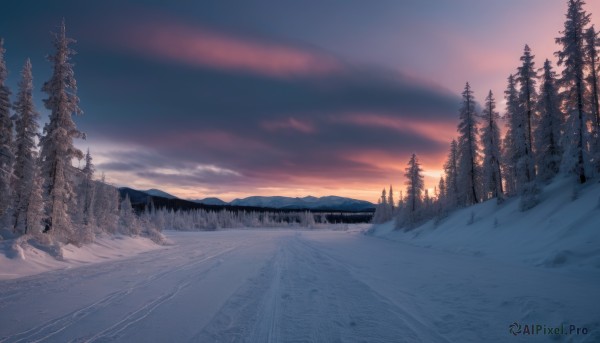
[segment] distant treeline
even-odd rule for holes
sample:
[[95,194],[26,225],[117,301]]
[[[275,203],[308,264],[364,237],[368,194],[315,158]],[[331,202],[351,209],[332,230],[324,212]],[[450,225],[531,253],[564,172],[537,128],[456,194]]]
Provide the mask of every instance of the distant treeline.
[[282,209],[263,207],[226,205],[209,205],[181,199],[173,199],[157,196],[150,195],[144,192],[125,187],[119,189],[120,195],[123,200],[128,195],[132,205],[136,213],[140,214],[151,207],[160,208],[176,211],[186,211],[199,210],[219,212],[224,211],[235,213],[241,212],[272,213],[290,214],[297,213],[309,212],[329,223],[361,223],[370,222],[373,216],[374,210],[357,212],[349,211],[335,211],[324,209],[318,210],[300,209]]

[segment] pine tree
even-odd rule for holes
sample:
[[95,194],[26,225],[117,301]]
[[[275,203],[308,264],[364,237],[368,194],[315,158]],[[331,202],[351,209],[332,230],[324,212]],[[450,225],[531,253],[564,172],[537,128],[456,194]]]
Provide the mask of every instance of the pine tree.
[[595,166],[597,171],[600,171],[600,105],[598,83],[600,81],[598,75],[600,71],[600,59],[598,51],[598,47],[600,46],[600,40],[593,25],[585,32],[585,57],[589,72],[586,81],[589,86],[590,96],[590,115],[592,123],[592,129],[593,137],[591,147],[592,157],[595,161]]
[[598,84],[599,80],[598,75],[600,67],[600,59],[598,51],[598,47],[600,46],[600,39],[595,31],[594,25],[592,26],[585,32],[585,56],[589,72],[586,80],[590,88],[591,102],[591,116],[596,130],[600,130],[600,105]]
[[10,208],[11,192],[12,172],[14,156],[13,153],[13,126],[10,113],[10,91],[6,84],[5,85],[8,74],[4,58],[5,50],[3,46],[4,42],[3,38],[0,38],[0,195],[0,226],[2,223],[2,219],[6,217]]
[[556,81],[556,75],[552,68],[550,61],[546,60],[544,64],[538,105],[539,123],[535,133],[535,137],[537,156],[537,162],[539,178],[543,181],[550,181],[559,171],[562,154],[562,150],[560,145],[561,137],[563,115],[560,109],[560,101]]
[[445,203],[447,196],[447,186],[444,177],[442,176],[439,181],[438,186],[438,190],[439,194],[438,199],[440,200],[442,204]]
[[535,104],[537,95],[535,86],[536,84],[537,74],[535,70],[534,58],[528,45],[525,44],[524,53],[521,57],[522,65],[519,67],[516,80],[520,86],[518,97],[519,114],[520,118],[519,122],[524,123],[525,127],[524,131],[525,137],[524,155],[520,162],[525,173],[526,183],[534,182],[535,177],[535,173],[533,145],[533,123],[535,112]]
[[404,201],[403,192],[401,189],[399,192],[398,208],[398,212],[401,211],[404,206]]
[[586,133],[584,108],[585,100],[584,70],[585,66],[584,35],[584,29],[590,21],[589,15],[583,10],[584,0],[569,0],[564,30],[561,37],[556,38],[556,43],[562,46],[561,50],[557,52],[559,66],[563,66],[562,77],[560,83],[562,87],[562,97],[564,101],[564,108],[568,118],[565,133],[566,138],[564,162],[568,170],[576,174],[580,183],[585,183],[587,179],[585,170],[584,151],[584,137]]
[[535,117],[536,101],[537,96],[535,87],[537,76],[533,59],[534,58],[528,45],[525,44],[524,53],[521,57],[522,65],[519,67],[516,80],[520,86],[518,96],[518,110],[519,122],[523,127],[524,138],[516,142],[519,144],[524,143],[524,155],[517,162],[517,171],[518,175],[522,175],[520,185],[520,207],[523,211],[531,208],[538,203],[537,195],[539,192],[536,181],[535,160],[533,148],[533,121]]
[[525,149],[526,141],[525,124],[519,110],[518,95],[515,78],[511,74],[508,78],[508,85],[505,92],[506,108],[506,112],[505,117],[508,122],[508,127],[504,143],[504,172],[508,194],[513,195],[519,194],[525,186],[527,179],[525,172],[526,168],[522,168],[522,162],[526,156]]
[[404,207],[405,217],[409,226],[411,226],[420,220],[420,213],[423,203],[424,179],[422,175],[422,169],[418,161],[417,155],[413,153],[409,161],[404,175],[406,179],[405,183],[407,187],[406,190],[406,206]]
[[445,180],[443,176],[441,176],[438,185],[438,192],[437,203],[438,207],[437,211],[439,216],[443,215],[443,214],[447,209],[447,188]]
[[382,222],[384,222],[390,219],[390,215],[389,210],[390,207],[387,201],[387,195],[386,190],[387,189],[383,188],[381,198],[381,218]]
[[375,223],[383,223],[389,220],[390,219],[389,210],[388,212],[389,207],[387,201],[387,196],[385,188],[383,188],[381,195],[381,196],[378,200],[375,213],[374,212],[373,221]]
[[429,194],[429,190],[426,188],[424,189],[423,202],[422,211],[421,215],[423,219],[428,218],[430,214],[431,209],[432,199]]
[[88,147],[85,157],[86,164],[82,170],[83,175],[83,179],[81,185],[81,193],[80,191],[81,196],[80,207],[82,211],[82,218],[84,226],[94,226],[94,196],[95,190],[93,178],[94,173],[95,169],[92,161],[93,160]]
[[34,157],[33,172],[32,174],[33,178],[29,195],[28,196],[26,218],[26,227],[27,233],[40,233],[42,230],[42,223],[44,212],[44,204],[42,195],[43,179],[40,174],[41,174],[39,159],[36,152],[34,152],[33,157]]
[[484,124],[481,137],[483,148],[483,189],[486,197],[497,198],[500,202],[503,198],[503,193],[502,176],[500,164],[501,159],[500,150],[500,134],[497,122],[499,119],[499,115],[495,108],[495,100],[492,91],[490,90],[485,103],[482,117]]
[[388,204],[390,215],[391,216],[392,216],[395,210],[395,204],[394,200],[393,191],[392,185],[390,185],[388,196]]
[[70,214],[75,206],[75,199],[70,176],[72,158],[83,158],[82,152],[73,146],[73,138],[85,138],[77,128],[71,116],[83,114],[78,105],[79,100],[76,94],[77,86],[70,57],[75,53],[68,46],[75,41],[66,37],[65,25],[63,20],[59,33],[55,35],[54,44],[56,52],[48,58],[53,63],[53,73],[51,79],[44,84],[42,90],[48,94],[48,98],[44,100],[45,107],[51,111],[49,121],[44,128],[44,135],[40,140],[42,165],[42,174],[45,180],[44,185],[44,196],[46,200],[45,221],[45,231],[66,242],[71,242],[73,237],[73,229]]
[[[95,224],[99,231],[106,232],[113,235],[118,229],[119,213],[119,204],[120,202],[118,190],[114,187],[106,183],[104,174],[101,175],[100,181],[96,182],[94,187],[93,212]],[[148,214],[150,216],[149,220],[153,222],[155,213],[153,204]]]
[[478,190],[477,189],[480,178],[480,173],[478,163],[478,151],[477,136],[478,132],[476,118],[475,101],[469,83],[466,83],[465,88],[462,94],[463,102],[460,112],[458,131],[459,132],[458,147],[459,162],[458,165],[458,174],[459,204],[468,206],[479,202]]
[[141,228],[139,224],[139,220],[133,210],[131,202],[128,193],[121,203],[120,210],[119,223],[121,233],[137,236],[141,233]]
[[509,197],[516,194],[516,172],[514,164],[512,161],[511,148],[513,144],[512,143],[511,136],[508,131],[510,129],[507,129],[507,132],[501,144],[502,148],[501,153],[501,166],[502,174],[504,182],[504,194]]
[[450,146],[450,150],[446,162],[444,166],[445,176],[446,190],[447,206],[449,210],[457,206],[459,202],[458,195],[459,197],[458,178],[458,144],[456,140],[452,140]]
[[36,138],[39,128],[38,124],[39,114],[36,110],[33,99],[33,88],[32,67],[29,59],[27,59],[21,74],[22,78],[19,84],[19,90],[14,107],[16,112],[14,117],[15,121],[16,135],[15,143],[16,147],[14,171],[15,179],[15,184],[13,198],[14,209],[13,216],[14,220],[13,224],[16,232],[23,234],[30,232],[33,227],[38,227],[40,223],[28,223],[29,203],[34,185],[35,174],[37,167]]

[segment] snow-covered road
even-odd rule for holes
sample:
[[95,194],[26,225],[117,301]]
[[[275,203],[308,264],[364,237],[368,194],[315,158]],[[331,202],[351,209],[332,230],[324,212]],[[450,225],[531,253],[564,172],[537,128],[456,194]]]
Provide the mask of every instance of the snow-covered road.
[[554,337],[567,341],[600,341],[600,274],[575,274],[560,270],[528,267],[490,260],[485,257],[456,254],[364,236],[356,232],[332,231],[258,230],[230,230],[213,232],[167,234],[176,245],[163,249],[151,251],[127,259],[50,272],[14,280],[0,281],[0,342],[69,341],[180,342],[529,342],[550,340],[548,336],[514,336],[508,332],[512,322],[553,326],[564,324],[587,328],[588,335]]

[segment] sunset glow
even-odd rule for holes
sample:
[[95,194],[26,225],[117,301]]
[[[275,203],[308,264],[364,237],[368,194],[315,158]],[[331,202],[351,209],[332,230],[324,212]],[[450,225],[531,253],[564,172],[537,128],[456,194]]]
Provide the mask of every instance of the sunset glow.
[[[98,172],[115,185],[141,189],[158,188],[183,198],[217,197],[227,200],[254,195],[322,196],[337,195],[376,201],[383,187],[403,188],[405,166],[411,154],[416,153],[424,168],[426,187],[432,190],[437,185],[450,142],[456,135],[461,89],[469,81],[479,104],[490,89],[494,92],[501,113],[504,109],[503,94],[508,74],[515,73],[524,44],[531,45],[538,68],[547,57],[555,63],[556,43],[547,34],[561,31],[565,7],[564,1],[497,1],[484,4],[468,0],[448,2],[387,2],[386,7],[366,3],[328,4],[270,3],[267,10],[245,4],[233,8],[223,3],[144,6],[142,2],[116,6],[97,3],[76,10],[66,5],[41,5],[45,20],[26,15],[28,6],[15,6],[12,15],[20,20],[0,20],[0,34],[5,35],[9,66],[9,84],[16,89],[21,60],[30,55],[37,78],[36,91],[46,77],[45,45],[28,42],[47,42],[48,22],[57,23],[64,16],[72,36],[78,40],[75,69],[84,116],[75,118],[89,140],[75,142],[82,150],[91,147]],[[588,10],[600,14],[600,3],[589,1]],[[44,95],[35,94],[43,118],[47,118],[40,100]],[[478,12],[477,18],[464,14]],[[534,26],[527,18],[536,17]]]

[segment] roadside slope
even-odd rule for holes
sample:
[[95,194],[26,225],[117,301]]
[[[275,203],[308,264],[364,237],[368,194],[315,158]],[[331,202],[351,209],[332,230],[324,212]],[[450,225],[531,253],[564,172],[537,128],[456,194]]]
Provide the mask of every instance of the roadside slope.
[[600,271],[600,183],[596,181],[579,189],[575,200],[572,181],[561,178],[543,189],[539,197],[541,202],[534,208],[524,212],[519,211],[519,199],[510,199],[499,205],[493,200],[455,211],[440,221],[431,220],[410,231],[395,230],[393,222],[374,226],[367,234],[395,241],[401,241],[420,246],[487,257],[530,265],[556,268]]

